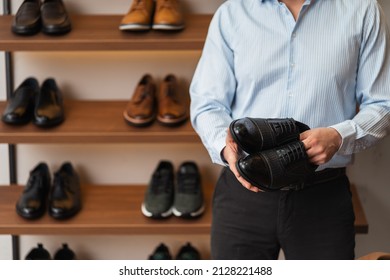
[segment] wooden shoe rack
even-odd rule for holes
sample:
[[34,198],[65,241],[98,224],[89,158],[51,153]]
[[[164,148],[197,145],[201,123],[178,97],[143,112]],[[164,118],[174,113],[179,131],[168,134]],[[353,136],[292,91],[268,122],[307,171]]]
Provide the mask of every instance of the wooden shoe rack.
[[[19,259],[18,236],[32,234],[67,234],[71,235],[100,234],[209,234],[211,219],[210,205],[213,182],[206,183],[204,187],[208,209],[200,219],[190,221],[174,218],[164,221],[155,221],[143,217],[139,209],[146,186],[82,186],[84,209],[75,217],[67,221],[55,221],[46,215],[37,221],[27,221],[19,217],[15,211],[15,204],[23,189],[16,181],[16,172],[15,155],[12,151],[13,145],[21,143],[29,144],[46,143],[193,143],[201,142],[189,123],[174,129],[155,125],[140,129],[129,127],[119,116],[127,101],[89,101],[67,100],[65,105],[67,109],[67,119],[62,125],[48,130],[41,130],[30,124],[22,127],[10,127],[0,122],[0,143],[10,144],[10,185],[0,187],[0,234],[13,235],[14,259]],[[0,50],[7,53],[7,69],[8,93],[12,92],[12,52],[19,51],[117,51],[156,50],[165,51],[202,50],[211,15],[192,15],[185,19],[187,27],[183,32],[163,34],[156,32],[140,33],[126,33],[119,31],[117,26],[122,16],[97,16],[81,15],[72,17],[73,28],[70,33],[60,37],[50,37],[40,34],[29,37],[15,36],[10,30],[12,15],[0,16]],[[356,231],[365,234],[369,228],[355,189],[353,189],[354,204],[356,215]],[[4,110],[6,101],[0,101],[0,112]],[[92,112],[101,112],[93,115]]]

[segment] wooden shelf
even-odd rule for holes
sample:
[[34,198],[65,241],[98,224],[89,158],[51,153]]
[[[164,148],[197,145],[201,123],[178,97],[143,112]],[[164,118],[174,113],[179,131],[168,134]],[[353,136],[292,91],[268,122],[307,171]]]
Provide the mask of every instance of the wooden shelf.
[[[128,101],[84,101],[66,100],[65,107],[66,120],[59,126],[45,129],[37,127],[31,123],[26,125],[18,126],[8,125],[0,121],[0,143],[108,143],[196,143],[201,141],[193,129],[189,120],[181,126],[175,127],[167,127],[155,122],[152,126],[139,128],[130,126],[125,122],[122,114]],[[3,112],[6,105],[6,102],[0,102],[0,112]]]
[[[141,212],[140,208],[144,196],[145,186],[88,186],[82,186],[83,200],[83,209],[75,216],[68,220],[55,220],[46,213],[43,217],[36,220],[26,220],[18,216],[15,211],[15,204],[20,195],[23,190],[22,186],[14,186],[0,187],[0,234],[26,235],[30,234],[67,235],[107,235],[111,234],[115,235],[119,234],[209,234],[210,230],[211,214],[211,209],[208,207],[205,212],[200,218],[191,220],[177,218],[173,216],[163,220],[156,220],[145,217]],[[205,188],[205,194],[207,206],[209,206],[212,188]]]
[[[209,234],[211,225],[211,201],[213,186],[209,184],[204,186],[206,206],[206,210],[203,216],[194,220],[189,220],[173,217],[163,220],[155,220],[144,217],[140,210],[140,206],[143,200],[144,193],[146,186],[82,186],[83,198],[83,208],[81,212],[71,219],[63,221],[59,221],[52,218],[47,214],[37,220],[29,221],[18,216],[15,211],[15,204],[23,190],[23,186],[8,186],[0,187],[0,234],[23,235],[55,234],[58,235],[102,235],[111,234],[115,235],[126,234]],[[355,224],[355,229],[357,233],[368,233],[368,224],[355,189],[353,186],[353,203],[356,217]]]
[[60,36],[48,36],[41,33],[31,36],[19,36],[12,33],[11,28],[12,16],[0,16],[0,50],[5,51],[90,51],[98,50],[103,51],[134,50],[202,50],[209,25],[212,15],[190,15],[186,16],[186,27],[183,31],[177,32],[164,32],[158,31],[136,32],[123,32],[118,29],[120,23],[123,15],[72,15],[72,31],[66,35]]

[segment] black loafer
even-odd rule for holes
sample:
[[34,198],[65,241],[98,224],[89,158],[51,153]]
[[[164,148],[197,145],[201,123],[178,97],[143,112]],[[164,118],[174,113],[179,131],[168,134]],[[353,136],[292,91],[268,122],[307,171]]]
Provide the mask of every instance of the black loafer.
[[310,163],[303,144],[301,141],[296,141],[277,148],[266,150],[259,153],[251,154],[238,160],[236,164],[237,169],[241,176],[253,185],[262,190],[269,191],[277,190],[303,184],[308,177],[310,177],[318,166]]
[[39,91],[39,86],[38,81],[34,78],[28,78],[15,90],[7,104],[2,116],[2,121],[8,124],[16,125],[17,124],[24,124],[29,122],[33,118],[34,104],[34,98],[38,95]]
[[252,118],[248,118],[239,119],[232,122],[229,127],[232,136],[234,140],[242,150],[250,154],[277,147],[293,141],[299,140],[299,134],[310,129],[308,126],[291,118],[281,119],[272,119]]
[[24,218],[29,219],[35,219],[43,216],[46,210],[46,203],[51,183],[50,174],[48,166],[44,163],[39,163],[31,172],[28,181],[23,192],[16,205],[16,212]]
[[33,121],[35,125],[42,127],[49,127],[57,125],[63,122],[64,118],[64,107],[63,103],[62,94],[56,83],[54,79],[50,78],[45,80],[38,95],[37,95],[35,103],[34,116]]
[[42,32],[49,35],[59,35],[64,34],[71,31],[71,22],[68,14],[62,0],[44,0],[44,1],[41,7],[42,23]]
[[70,163],[64,163],[59,170],[55,173],[53,186],[50,194],[49,195],[49,215],[56,219],[66,219],[72,217],[78,213],[81,209],[81,191],[79,179],[78,175]]
[[18,10],[13,19],[12,26],[11,28],[14,33],[20,35],[33,35],[39,32],[41,28],[40,0],[25,0],[21,5]]

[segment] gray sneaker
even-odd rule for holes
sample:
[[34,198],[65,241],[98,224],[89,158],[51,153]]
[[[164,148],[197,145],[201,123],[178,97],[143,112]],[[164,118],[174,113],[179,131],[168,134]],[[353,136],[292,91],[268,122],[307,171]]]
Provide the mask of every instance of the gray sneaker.
[[203,214],[204,210],[204,201],[202,188],[201,183],[201,179],[198,167],[194,162],[188,161],[190,162],[184,162],[180,167],[177,173],[177,185],[175,191],[175,195],[173,209],[173,214],[178,217],[187,218],[194,218],[198,217]]
[[156,169],[152,175],[151,180],[147,189],[145,193],[144,202],[142,203],[141,210],[143,214],[147,217],[159,219],[169,217],[172,213],[172,209],[174,190],[174,177],[173,166],[171,162],[167,161],[160,161],[160,162]]

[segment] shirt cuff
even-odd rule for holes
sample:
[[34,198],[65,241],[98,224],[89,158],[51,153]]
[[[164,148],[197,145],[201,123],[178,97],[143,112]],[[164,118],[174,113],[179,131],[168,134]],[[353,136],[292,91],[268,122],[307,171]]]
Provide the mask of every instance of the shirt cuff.
[[223,154],[225,147],[221,150],[220,155],[220,157],[222,161],[226,167],[229,167],[229,164],[225,158]]
[[342,142],[338,151],[339,154],[344,155],[349,155],[353,154],[356,137],[356,131],[352,121],[349,120],[329,127],[336,129],[341,136],[342,138]]

